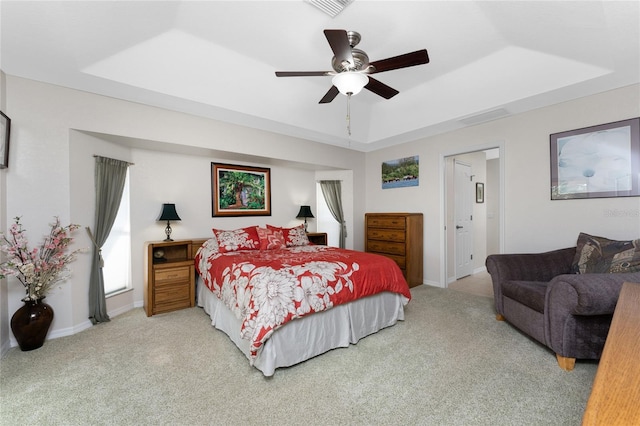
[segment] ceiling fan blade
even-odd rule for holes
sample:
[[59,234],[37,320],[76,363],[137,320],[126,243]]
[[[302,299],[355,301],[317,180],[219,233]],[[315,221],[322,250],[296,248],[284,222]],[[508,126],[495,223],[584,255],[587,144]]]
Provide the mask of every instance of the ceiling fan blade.
[[354,67],[354,62],[351,48],[346,30],[334,30],[326,29],[324,33],[338,63],[342,63],[347,60],[351,67]]
[[369,76],[369,83],[364,87],[370,91],[386,99],[390,99],[400,92],[394,89],[387,85]]
[[429,63],[428,53],[426,49],[421,50],[393,57],[377,61],[370,63],[375,69],[369,72],[372,73],[376,73],[408,67]]
[[322,99],[318,102],[321,104],[325,103],[329,103],[339,94],[339,90],[336,86],[332,86]]
[[304,77],[313,76],[328,76],[334,74],[330,71],[276,71],[275,73],[277,77],[296,77],[300,76]]

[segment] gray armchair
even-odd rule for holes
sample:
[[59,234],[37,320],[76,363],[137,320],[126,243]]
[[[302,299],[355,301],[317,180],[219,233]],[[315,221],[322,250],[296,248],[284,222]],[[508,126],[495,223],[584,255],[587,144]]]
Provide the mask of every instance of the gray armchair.
[[623,281],[640,282],[640,272],[622,273],[595,273],[573,274],[576,247],[543,253],[529,254],[510,254],[490,255],[486,260],[486,267],[492,278],[497,319],[506,321],[555,352],[560,367],[568,371],[573,370],[576,359],[600,359]]

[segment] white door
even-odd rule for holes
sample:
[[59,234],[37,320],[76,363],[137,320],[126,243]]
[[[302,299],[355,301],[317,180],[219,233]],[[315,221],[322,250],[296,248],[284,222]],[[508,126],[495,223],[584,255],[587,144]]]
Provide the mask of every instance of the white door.
[[473,204],[475,197],[472,179],[471,166],[460,162],[456,160],[454,170],[455,193],[454,197],[455,203],[455,247],[456,267],[455,269],[456,279],[473,274]]

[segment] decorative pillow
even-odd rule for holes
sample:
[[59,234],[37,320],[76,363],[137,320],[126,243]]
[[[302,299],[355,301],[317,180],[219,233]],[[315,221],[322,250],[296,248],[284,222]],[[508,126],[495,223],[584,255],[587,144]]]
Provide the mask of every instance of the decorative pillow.
[[267,228],[278,231],[282,231],[284,238],[285,243],[287,247],[300,246],[310,245],[310,242],[307,236],[303,224],[292,228],[283,228],[267,225]]
[[615,273],[636,272],[640,271],[640,239],[625,241],[618,241],[596,236],[592,236],[584,233],[580,233],[577,243],[576,253],[572,267],[574,273]]
[[284,248],[286,247],[284,236],[282,230],[276,230],[267,228],[257,227],[260,243],[260,250],[268,250]]
[[214,228],[213,232],[217,240],[219,248],[219,253],[231,252],[241,250],[256,250],[260,248],[260,241],[256,225],[255,226],[231,230],[219,230]]

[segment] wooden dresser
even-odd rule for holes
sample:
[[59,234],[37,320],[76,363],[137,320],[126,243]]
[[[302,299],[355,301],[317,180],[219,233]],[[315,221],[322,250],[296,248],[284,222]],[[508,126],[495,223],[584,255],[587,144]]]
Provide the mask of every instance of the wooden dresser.
[[380,254],[390,258],[396,262],[402,271],[410,287],[414,287],[423,284],[423,215],[419,213],[365,213],[365,251]]

